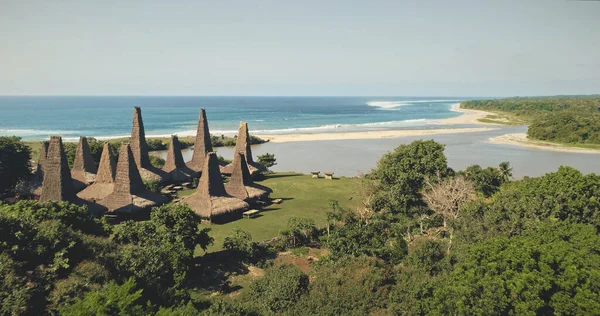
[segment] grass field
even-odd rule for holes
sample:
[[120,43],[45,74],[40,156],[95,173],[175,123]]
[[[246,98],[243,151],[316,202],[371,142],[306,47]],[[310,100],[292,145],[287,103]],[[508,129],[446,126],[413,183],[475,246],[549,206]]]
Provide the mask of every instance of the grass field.
[[[216,251],[221,249],[225,237],[231,234],[235,227],[249,232],[255,241],[264,240],[277,236],[281,230],[286,227],[288,219],[292,217],[300,217],[313,219],[318,226],[324,226],[326,222],[326,213],[330,208],[330,201],[337,200],[342,207],[356,207],[358,203],[357,199],[352,199],[356,192],[357,178],[337,178],[333,180],[319,179],[312,179],[310,175],[306,175],[295,173],[274,173],[266,176],[264,180],[256,182],[269,187],[273,190],[271,198],[280,198],[284,200],[282,204],[274,204],[264,209],[259,216],[252,219],[245,218],[225,224],[220,225],[214,224],[205,226],[212,228],[210,234],[215,240],[214,244],[209,248],[208,252]],[[194,190],[180,191],[181,196],[192,194]],[[201,249],[197,254],[202,254]]]

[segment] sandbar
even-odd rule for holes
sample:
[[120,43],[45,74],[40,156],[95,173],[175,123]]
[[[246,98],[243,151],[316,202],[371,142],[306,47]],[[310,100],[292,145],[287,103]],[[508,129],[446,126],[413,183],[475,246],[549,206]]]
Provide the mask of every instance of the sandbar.
[[535,148],[543,150],[563,152],[579,153],[590,154],[600,154],[600,150],[597,149],[572,147],[566,146],[559,144],[548,142],[528,139],[526,133],[512,133],[490,138],[489,143],[502,144],[515,145],[532,148]]

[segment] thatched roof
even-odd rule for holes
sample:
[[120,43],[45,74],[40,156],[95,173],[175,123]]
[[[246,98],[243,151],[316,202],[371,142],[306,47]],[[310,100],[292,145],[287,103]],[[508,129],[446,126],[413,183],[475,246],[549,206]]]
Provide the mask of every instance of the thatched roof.
[[208,124],[207,121],[205,109],[201,108],[198,122],[197,131],[192,159],[187,164],[188,167],[197,172],[201,172],[204,165],[206,154],[213,151]]
[[42,186],[42,190],[39,201],[44,202],[52,200],[57,201],[65,201],[74,200],[76,196],[76,192],[72,180],[62,142],[62,138],[58,136],[52,136],[50,142],[46,159],[44,163],[44,177]]
[[73,166],[71,173],[77,191],[83,190],[86,186],[95,181],[97,170],[90,151],[88,141],[87,143],[87,138],[82,136],[79,141],[76,151]]
[[136,165],[134,157],[129,144],[123,143],[120,149],[113,191],[98,203],[106,207],[109,212],[133,212],[165,202],[166,198],[159,194],[148,191],[145,187]]
[[166,180],[167,176],[163,171],[151,165],[146,141],[144,128],[141,111],[141,108],[136,106],[134,109],[131,136],[131,143],[130,145],[137,168],[143,180],[164,182]]
[[260,200],[266,198],[272,191],[270,188],[254,184],[246,163],[245,158],[243,153],[239,153],[234,156],[232,164],[233,164],[233,169],[231,177],[229,181],[225,186],[227,193],[233,196],[243,200],[256,199]]
[[162,170],[168,173],[171,181],[174,182],[183,182],[188,180],[194,177],[198,177],[198,173],[195,171],[187,167],[184,161],[181,151],[181,145],[178,140],[177,136],[171,136],[171,141],[167,153],[167,158],[164,166]]
[[196,193],[184,199],[182,203],[186,204],[197,213],[203,217],[211,219],[217,217],[231,213],[239,212],[248,209],[249,205],[242,200],[231,196],[226,192],[219,170],[216,153],[212,152],[207,155]]
[[114,160],[111,155],[110,145],[105,142],[95,182],[93,184],[77,194],[78,197],[88,200],[99,200],[104,198],[112,192],[114,188],[115,166]]
[[[248,124],[245,122],[241,122],[238,132],[238,137],[236,141],[236,145],[234,155],[234,157],[240,153],[244,153],[250,174],[254,175],[261,172],[266,171],[264,166],[254,162],[252,155],[250,141],[250,137],[248,129]],[[231,175],[234,168],[233,163],[231,163],[226,166],[221,168],[221,172],[226,175]]]

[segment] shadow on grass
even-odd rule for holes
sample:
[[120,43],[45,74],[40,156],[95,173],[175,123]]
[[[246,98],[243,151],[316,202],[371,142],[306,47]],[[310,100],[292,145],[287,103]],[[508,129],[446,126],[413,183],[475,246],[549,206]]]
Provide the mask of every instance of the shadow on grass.
[[295,173],[283,174],[275,173],[277,174],[273,174],[261,175],[257,176],[255,180],[259,181],[269,179],[281,178],[290,177],[294,177],[303,176],[303,174]]
[[278,210],[281,208],[275,207],[268,207],[263,209],[262,208],[261,212],[269,212]]

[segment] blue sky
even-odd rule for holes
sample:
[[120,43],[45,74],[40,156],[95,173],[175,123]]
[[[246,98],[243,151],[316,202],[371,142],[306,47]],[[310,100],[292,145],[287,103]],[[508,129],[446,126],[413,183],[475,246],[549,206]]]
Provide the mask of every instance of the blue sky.
[[286,0],[198,1],[68,1],[0,0],[0,94],[5,95],[385,95],[408,96],[496,96],[600,93],[600,1],[525,0],[381,1]]

